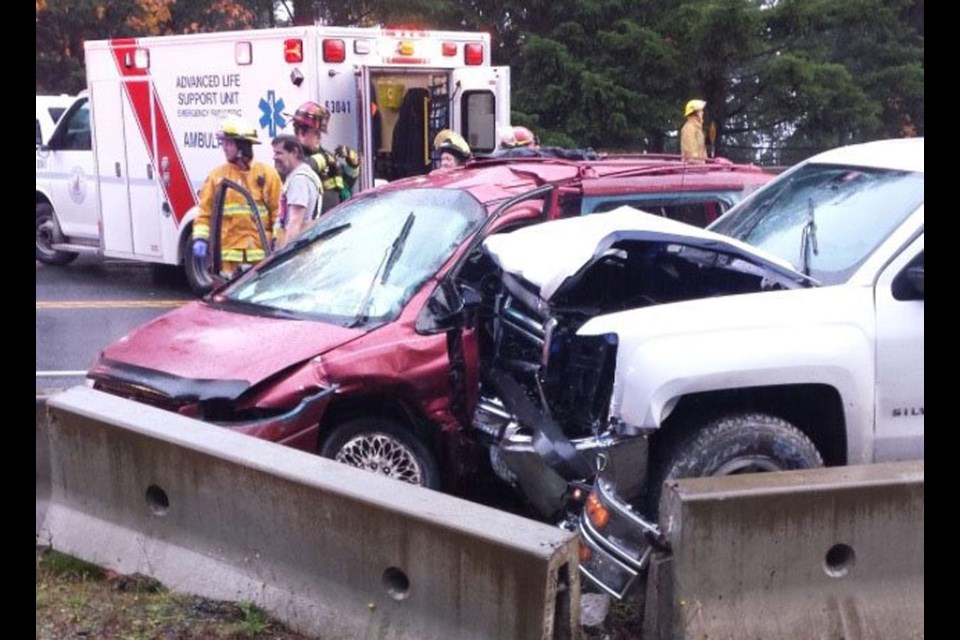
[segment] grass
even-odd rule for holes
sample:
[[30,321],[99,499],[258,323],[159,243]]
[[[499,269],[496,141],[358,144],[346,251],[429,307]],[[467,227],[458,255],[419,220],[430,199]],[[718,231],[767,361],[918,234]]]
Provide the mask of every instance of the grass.
[[58,552],[38,550],[36,573],[36,640],[60,640],[108,638],[122,640],[168,640],[172,639],[205,640],[309,640],[310,637],[290,630],[250,602],[229,603],[173,593],[151,578],[137,575],[123,576],[110,573],[97,566]]
[[[249,601],[233,603],[174,593],[152,578],[139,575],[119,575],[104,570],[97,566],[55,551],[38,549],[36,576],[36,640],[251,640],[323,640],[294,632]],[[640,606],[636,601],[628,600],[612,604],[606,620],[600,628],[584,628],[582,640],[640,640]]]

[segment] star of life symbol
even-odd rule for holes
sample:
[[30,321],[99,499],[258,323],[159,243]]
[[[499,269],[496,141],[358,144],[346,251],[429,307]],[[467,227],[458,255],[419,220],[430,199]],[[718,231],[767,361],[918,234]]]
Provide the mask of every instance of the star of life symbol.
[[259,102],[259,108],[262,114],[259,120],[260,127],[268,129],[269,136],[272,138],[276,136],[278,129],[282,129],[287,124],[282,114],[285,104],[282,98],[276,98],[274,90],[267,90],[267,98],[261,98]]

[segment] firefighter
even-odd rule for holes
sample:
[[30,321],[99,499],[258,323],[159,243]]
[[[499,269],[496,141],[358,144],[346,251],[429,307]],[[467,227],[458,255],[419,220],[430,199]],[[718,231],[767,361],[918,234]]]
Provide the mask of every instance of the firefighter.
[[213,170],[206,179],[199,193],[199,212],[193,224],[192,254],[201,260],[207,257],[210,235],[210,218],[219,184],[225,178],[243,186],[251,195],[257,206],[257,212],[252,211],[245,197],[234,189],[226,190],[221,229],[221,249],[222,273],[231,274],[240,264],[251,264],[261,261],[266,255],[254,217],[258,216],[266,233],[268,241],[277,216],[282,185],[279,175],[273,167],[253,160],[252,144],[259,144],[257,130],[241,120],[232,118],[223,121],[218,137],[227,162]]
[[509,149],[526,148],[535,149],[539,147],[539,142],[537,138],[529,128],[522,126],[516,126],[509,129],[501,139],[500,144],[500,149]]
[[706,161],[707,155],[703,127],[704,113],[706,102],[699,99],[692,99],[686,103],[684,111],[685,122],[680,130],[681,154],[684,159],[694,163],[702,163]]
[[457,133],[449,129],[444,129],[438,133],[434,139],[434,146],[439,154],[439,168],[446,169],[454,168],[461,165],[472,157],[472,152],[467,142]]
[[321,147],[321,135],[327,133],[330,116],[329,111],[316,102],[309,101],[300,105],[293,114],[283,114],[292,119],[296,136],[303,146],[307,164],[312,168],[321,179],[323,189],[321,213],[325,212],[337,204],[351,197],[353,188],[360,173],[360,160],[356,150],[340,145],[332,153]]

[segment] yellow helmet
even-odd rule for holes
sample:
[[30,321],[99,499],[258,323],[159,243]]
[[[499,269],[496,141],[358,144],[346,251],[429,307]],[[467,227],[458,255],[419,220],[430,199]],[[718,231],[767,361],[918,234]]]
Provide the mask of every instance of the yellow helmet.
[[461,135],[449,129],[444,129],[437,134],[434,139],[434,146],[436,150],[453,150],[456,155],[460,156],[462,160],[470,157],[472,152],[468,144]]
[[220,138],[231,138],[237,140],[241,140],[256,144],[260,143],[257,130],[246,122],[238,118],[231,117],[223,121],[219,134]]
[[684,115],[685,117],[695,112],[704,110],[706,103],[704,100],[696,99],[692,99],[687,102],[684,111]]

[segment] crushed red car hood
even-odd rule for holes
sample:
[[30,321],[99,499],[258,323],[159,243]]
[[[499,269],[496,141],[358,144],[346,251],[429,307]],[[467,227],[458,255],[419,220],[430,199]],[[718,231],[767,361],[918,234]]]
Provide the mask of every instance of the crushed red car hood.
[[317,322],[257,316],[223,310],[202,302],[194,302],[143,325],[109,346],[101,353],[100,364],[109,366],[114,363],[157,371],[172,376],[196,380],[242,380],[252,385],[288,367],[323,353],[363,335],[363,331]]

